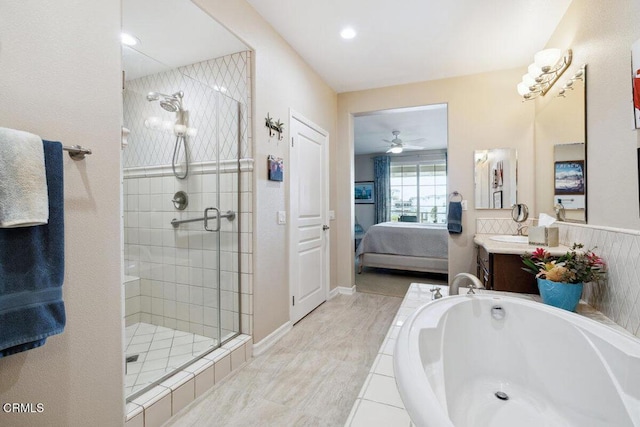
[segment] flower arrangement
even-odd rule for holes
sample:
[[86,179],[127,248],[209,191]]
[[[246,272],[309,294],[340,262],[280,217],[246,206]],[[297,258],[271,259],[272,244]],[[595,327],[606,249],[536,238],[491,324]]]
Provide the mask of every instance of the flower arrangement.
[[530,272],[540,278],[556,282],[573,283],[571,284],[592,282],[599,279],[604,275],[606,267],[604,261],[591,250],[577,251],[585,246],[581,244],[574,243],[570,251],[563,255],[558,257],[552,257],[549,252],[542,248],[538,248],[532,253],[526,253],[521,256],[524,265],[523,270]]

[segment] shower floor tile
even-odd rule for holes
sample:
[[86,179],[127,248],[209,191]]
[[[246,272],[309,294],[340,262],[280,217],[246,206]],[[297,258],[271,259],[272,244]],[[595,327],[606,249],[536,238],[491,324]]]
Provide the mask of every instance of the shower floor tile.
[[127,363],[127,374],[125,378],[125,392],[126,396],[138,391],[169,373],[181,365],[198,356],[217,344],[216,340],[187,332],[173,330],[169,328],[143,323],[137,323],[126,327],[125,334],[126,347],[125,352],[125,357],[138,356],[138,360]]

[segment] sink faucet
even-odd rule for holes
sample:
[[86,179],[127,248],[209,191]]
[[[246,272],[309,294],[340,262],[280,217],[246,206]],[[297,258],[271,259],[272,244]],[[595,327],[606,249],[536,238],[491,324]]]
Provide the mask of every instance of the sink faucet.
[[462,280],[467,279],[473,283],[469,287],[470,289],[469,294],[474,294],[473,289],[484,289],[482,282],[475,276],[471,274],[467,273],[458,273],[455,277],[450,286],[449,291],[449,295],[459,295],[459,284]]
[[517,235],[521,236],[524,235],[523,232],[524,229],[528,229],[528,226],[523,224],[519,222],[517,224]]

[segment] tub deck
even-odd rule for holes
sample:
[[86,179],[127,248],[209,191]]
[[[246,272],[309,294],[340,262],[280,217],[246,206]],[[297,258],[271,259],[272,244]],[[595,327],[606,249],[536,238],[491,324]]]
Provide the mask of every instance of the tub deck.
[[[396,385],[393,369],[393,354],[398,334],[405,320],[412,314],[414,310],[432,299],[431,289],[436,285],[414,283],[410,286],[382,344],[375,360],[348,417],[345,426],[352,427],[386,427],[390,425],[404,427],[413,427],[409,416],[405,409]],[[629,334],[626,330],[581,300],[576,313],[608,325],[624,333]],[[518,297],[540,301],[540,296],[480,290],[476,293],[491,294],[500,294],[513,297]],[[448,296],[448,286],[437,285],[443,296]],[[466,289],[462,288],[460,294],[466,293]]]

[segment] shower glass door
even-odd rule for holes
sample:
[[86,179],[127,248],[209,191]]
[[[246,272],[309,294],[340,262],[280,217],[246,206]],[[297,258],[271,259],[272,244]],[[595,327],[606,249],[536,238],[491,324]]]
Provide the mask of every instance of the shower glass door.
[[123,124],[128,134],[127,145],[123,147],[123,203],[125,286],[126,363],[125,394],[128,399],[133,399],[177,370],[208,353],[240,332],[238,242],[239,238],[238,163],[240,110],[238,102],[220,93],[220,88],[198,74],[203,69],[196,64],[132,78],[125,82]]

